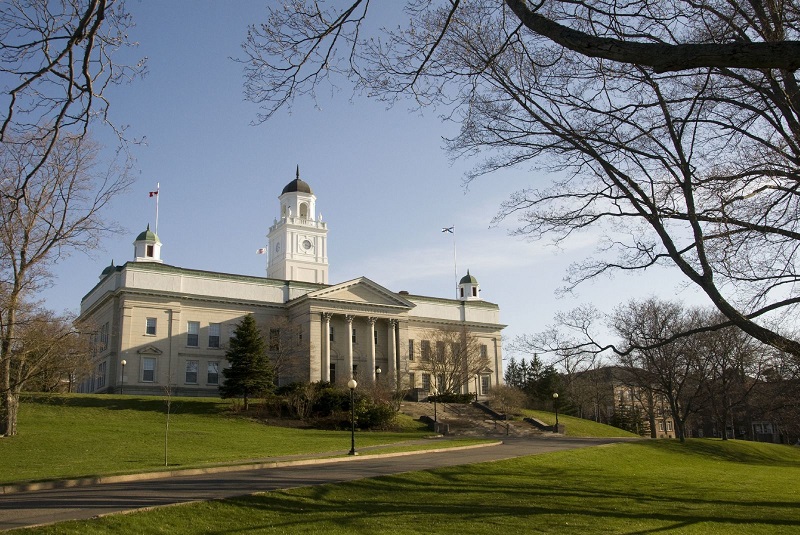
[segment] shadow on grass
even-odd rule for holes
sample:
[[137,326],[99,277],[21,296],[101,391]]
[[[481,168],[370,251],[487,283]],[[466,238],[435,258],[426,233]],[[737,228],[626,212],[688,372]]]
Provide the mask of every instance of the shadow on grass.
[[683,443],[677,440],[664,440],[644,441],[638,443],[641,447],[700,457],[710,460],[740,463],[754,465],[800,467],[800,449],[790,446],[757,443],[739,440],[703,439],[688,439]]
[[[22,403],[81,408],[98,408],[110,410],[130,410],[161,413],[166,413],[167,405],[164,397],[141,397],[94,394],[90,395],[72,394],[37,394],[25,394],[21,399]],[[208,398],[200,398],[196,399],[181,397],[172,397],[170,412],[176,414],[215,415],[224,414],[230,410],[230,402]]]

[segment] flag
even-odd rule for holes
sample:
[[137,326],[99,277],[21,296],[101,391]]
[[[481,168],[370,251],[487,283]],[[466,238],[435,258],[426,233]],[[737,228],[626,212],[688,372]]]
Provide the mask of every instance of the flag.
[[256,254],[262,255],[260,254],[266,254],[267,251],[266,248],[259,248]]
[[155,191],[150,191],[149,193],[149,197],[151,197],[151,198],[158,195],[159,191],[157,190]]
[[454,227],[448,227],[446,228],[442,228],[442,231],[440,232],[447,233],[454,233]]

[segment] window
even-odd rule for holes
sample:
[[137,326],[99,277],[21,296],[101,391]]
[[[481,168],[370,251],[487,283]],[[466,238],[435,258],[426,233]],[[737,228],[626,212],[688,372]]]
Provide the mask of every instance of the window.
[[152,245],[147,245],[146,248],[146,257],[153,257],[154,255],[154,246]]
[[672,421],[667,421],[666,423],[667,427],[667,431],[671,432],[673,429]]
[[487,345],[483,344],[481,345],[480,346],[480,359],[484,359],[488,358],[488,350]]
[[373,330],[374,340],[375,345],[378,345],[378,334],[377,330]]
[[424,361],[430,361],[430,356],[431,350],[430,341],[424,339],[421,343],[421,359]]
[[189,321],[187,328],[187,346],[194,347],[198,347],[199,343],[199,322],[193,321]]
[[352,377],[353,379],[357,379],[357,373],[358,365],[354,364],[352,367]]
[[430,378],[431,380],[431,377],[429,373],[422,373],[422,388],[425,392],[430,391],[431,383]]
[[472,295],[473,297],[477,297],[477,289],[476,287],[472,287]]
[[415,374],[413,373],[409,373],[409,388],[413,389],[414,388],[416,387],[415,378]]
[[488,375],[484,375],[482,376],[481,377],[481,394],[486,396],[489,392],[490,388],[490,376]]
[[101,388],[105,386],[106,380],[106,371],[107,365],[105,361],[98,364],[97,375],[97,388]]
[[155,377],[156,359],[152,358],[144,357],[142,360],[142,382],[155,382]]
[[219,384],[219,361],[209,361],[207,367],[207,384],[212,385]]
[[108,321],[100,327],[100,351],[105,351],[108,347]]
[[441,341],[437,341],[439,342],[436,342],[436,358],[437,362],[444,362],[445,358],[445,342]]
[[415,352],[414,341],[413,339],[409,339],[408,359],[413,361],[415,357]]
[[330,333],[329,338],[330,342],[336,341],[335,340],[334,332],[334,328],[331,324],[330,329]]
[[450,343],[451,347],[451,354],[454,359],[458,358],[461,354],[461,344],[457,342]]
[[463,298],[464,296],[464,289],[462,286],[460,289],[460,297]]
[[330,373],[329,377],[330,383],[335,383],[336,381],[336,367],[335,363],[331,363],[329,369],[330,369]]
[[209,325],[208,348],[220,348],[220,323],[210,323]]
[[274,328],[269,329],[268,348],[269,351],[280,351],[280,329]]
[[658,425],[659,431],[663,432],[664,430],[664,422],[662,421],[660,421]]
[[352,343],[354,344],[358,343],[357,342],[356,330],[354,327],[351,329]]
[[146,335],[156,335],[157,318],[147,318],[146,321]]
[[185,383],[190,384],[197,384],[198,374],[198,360],[190,360],[186,362]]

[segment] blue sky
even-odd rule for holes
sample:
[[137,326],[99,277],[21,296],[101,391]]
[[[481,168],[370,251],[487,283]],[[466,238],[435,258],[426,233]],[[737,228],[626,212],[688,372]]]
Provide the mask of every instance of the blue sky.
[[352,95],[349,86],[319,95],[317,103],[304,99],[264,124],[253,126],[259,108],[243,100],[243,68],[229,58],[239,56],[248,24],[266,19],[265,1],[218,2],[194,0],[134,1],[127,3],[136,23],[129,36],[140,44],[127,60],[148,57],[148,76],[110,91],[111,118],[117,125],[128,125],[130,136],[146,138],[146,145],[136,148],[136,184],[114,203],[112,217],[128,229],[126,234],[107,238],[93,257],[75,255],[57,265],[55,285],[42,295],[51,309],[75,311],[112,258],[118,265],[133,259],[133,238],[155,219],[155,205],[147,192],[161,186],[158,235],[163,243],[162,258],[167,264],[196,269],[264,276],[266,257],[254,253],[265,244],[267,231],[278,211],[278,197],[284,185],[294,178],[296,165],[317,196],[317,208],[329,225],[330,283],[342,282],[363,275],[392,290],[442,297],[455,296],[452,237],[440,228],[455,225],[459,279],[468,269],[480,282],[483,299],[500,304],[506,339],[544,329],[555,313],[588,301],[607,311],[630,297],[644,297],[656,293],[701,303],[694,289],[679,289],[680,279],[659,269],[648,274],[597,279],[571,297],[555,297],[568,265],[591,254],[597,239],[587,235],[567,242],[561,250],[507,235],[513,223],[489,228],[501,202],[517,189],[546,183],[548,176],[525,169],[508,170],[473,182],[467,191],[462,185],[463,174],[474,162],[449,162],[441,137],[454,134],[456,126],[440,122],[434,111],[412,112],[402,103],[389,110],[381,103]]

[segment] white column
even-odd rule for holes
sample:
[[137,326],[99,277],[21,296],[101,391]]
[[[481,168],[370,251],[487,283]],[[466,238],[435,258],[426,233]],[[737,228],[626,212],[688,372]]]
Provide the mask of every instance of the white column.
[[346,315],[345,317],[347,325],[347,348],[346,373],[341,379],[346,383],[351,378],[353,377],[353,358],[352,325],[354,316],[350,315]]
[[369,376],[373,385],[376,381],[376,376],[375,372],[376,366],[376,356],[375,333],[375,323],[377,318],[373,317],[369,317],[368,320],[370,327],[369,337],[370,339],[370,349],[368,366],[370,371],[369,372]]
[[330,382],[330,356],[331,352],[330,333],[330,324],[332,313],[322,313],[323,325],[323,340],[320,342],[323,348],[322,357],[321,381]]
[[397,362],[396,339],[395,331],[397,323],[396,319],[390,319],[388,322],[388,352],[387,350],[388,358],[388,364],[387,377],[391,378],[398,385],[400,380],[397,373]]

